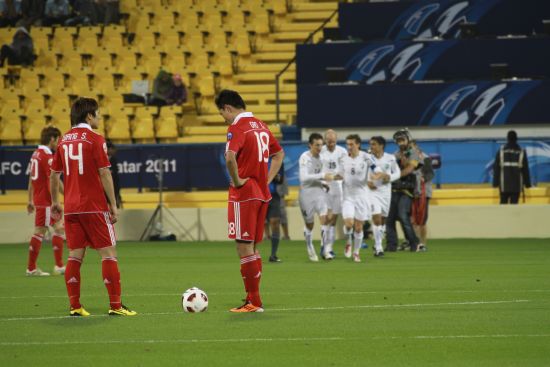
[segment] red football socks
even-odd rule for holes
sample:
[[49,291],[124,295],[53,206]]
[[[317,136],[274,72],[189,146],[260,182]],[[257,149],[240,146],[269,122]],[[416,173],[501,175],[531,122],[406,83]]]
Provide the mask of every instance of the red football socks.
[[61,267],[63,267],[63,258],[62,260],[63,252],[64,240],[63,236],[55,234],[52,237],[52,245],[56,266]]
[[69,257],[67,263],[65,274],[65,278],[66,286],[70,302],[71,309],[76,309],[81,308],[80,299],[80,269],[82,260],[74,257]]
[[118,268],[117,259],[114,257],[106,257],[102,259],[102,269],[103,281],[107,289],[109,295],[110,305],[111,309],[117,309],[121,308],[121,295],[120,274]]
[[40,234],[33,234],[33,235],[30,241],[28,261],[28,265],[27,268],[30,272],[36,269],[36,261],[39,254],[44,236]]
[[256,254],[247,256],[241,258],[241,272],[243,279],[245,289],[247,293],[247,300],[256,306],[262,306],[262,303],[259,292],[259,285],[261,274],[261,258],[258,262]]

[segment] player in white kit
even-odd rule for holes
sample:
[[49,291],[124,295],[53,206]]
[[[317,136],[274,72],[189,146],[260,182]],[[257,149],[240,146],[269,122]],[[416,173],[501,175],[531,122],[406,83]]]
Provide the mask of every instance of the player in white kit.
[[[335,225],[339,216],[342,212],[342,200],[343,202],[342,182],[338,180],[333,180],[328,184],[329,190],[326,196],[326,200],[328,209],[327,222],[328,233],[326,245],[321,248],[321,257],[330,260],[334,258],[333,246],[335,239]],[[334,130],[330,129],[325,132],[325,144],[322,149],[321,154],[321,158],[324,170],[335,175],[340,171],[341,162],[348,154],[345,148],[337,145],[337,135]]]
[[321,247],[326,243],[327,231],[327,214],[328,210],[325,197],[326,193],[325,182],[329,182],[333,180],[333,174],[324,172],[320,154],[323,144],[323,137],[317,133],[312,133],[309,138],[309,150],[305,152],[300,156],[299,163],[299,172],[300,186],[299,199],[300,207],[305,223],[304,233],[309,259],[314,262],[318,261],[312,238],[312,232],[314,224],[314,215],[318,214],[321,225]]
[[353,134],[346,137],[346,145],[349,154],[343,158],[340,172],[334,179],[343,179],[343,200],[342,215],[344,222],[344,231],[347,237],[347,242],[345,252],[346,257],[351,257],[351,252],[352,234],[353,236],[353,262],[361,262],[359,254],[363,238],[363,225],[365,221],[369,219],[369,209],[367,179],[367,175],[370,164],[370,160],[368,154],[360,150],[361,144],[361,139],[357,134]]
[[372,222],[373,233],[375,240],[374,253],[376,257],[380,257],[384,255],[382,243],[385,227],[385,220],[388,215],[391,201],[391,182],[400,178],[400,170],[394,155],[390,154],[384,152],[386,141],[382,136],[375,136],[370,139],[370,164],[368,176],[368,180],[370,211]]

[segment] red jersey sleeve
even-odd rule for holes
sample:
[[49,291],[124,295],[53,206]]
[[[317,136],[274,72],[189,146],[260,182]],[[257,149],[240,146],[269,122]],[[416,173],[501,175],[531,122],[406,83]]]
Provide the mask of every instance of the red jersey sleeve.
[[271,132],[270,130],[269,132],[270,137],[269,144],[269,155],[272,156],[282,150],[282,148],[279,143],[277,139],[275,138]]
[[107,147],[104,138],[98,135],[96,140],[94,141],[93,150],[93,155],[98,169],[109,167],[111,166],[108,158],[107,151]]
[[59,145],[56,150],[54,154],[53,159],[51,166],[51,170],[57,172],[63,172],[63,165],[61,157],[61,146]]
[[245,136],[235,125],[231,125],[228,129],[227,136],[226,152],[229,151],[233,151],[236,155],[241,150],[244,144],[245,140]]

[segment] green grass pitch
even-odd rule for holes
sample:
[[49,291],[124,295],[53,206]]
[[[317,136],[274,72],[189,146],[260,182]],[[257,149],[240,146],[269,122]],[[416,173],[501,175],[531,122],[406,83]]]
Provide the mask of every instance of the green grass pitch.
[[[119,261],[122,277],[123,302],[140,313],[135,318],[106,317],[108,303],[106,291],[101,281],[99,255],[89,250],[82,268],[82,302],[93,316],[88,318],[69,318],[67,297],[62,277],[28,278],[24,276],[27,252],[27,245],[0,245],[0,366],[244,366],[541,366],[550,366],[550,241],[533,239],[495,240],[432,240],[427,253],[391,253],[382,259],[372,257],[371,249],[361,251],[364,263],[356,264],[342,257],[343,244],[338,246],[337,260],[310,264],[302,241],[281,242],[279,254],[284,263],[276,264],[264,262],[262,293],[266,312],[262,314],[230,314],[227,309],[240,304],[244,294],[234,245],[230,242],[180,243],[118,243]],[[186,314],[181,309],[181,293],[193,285],[207,291],[210,303],[209,311],[199,314]],[[43,270],[51,270],[53,263],[51,245],[44,243],[38,263]],[[261,246],[265,261],[270,245],[265,241]]]

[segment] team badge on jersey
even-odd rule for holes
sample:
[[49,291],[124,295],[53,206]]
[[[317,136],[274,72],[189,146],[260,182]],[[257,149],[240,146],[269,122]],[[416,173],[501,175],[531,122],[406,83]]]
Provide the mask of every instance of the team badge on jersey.
[[228,141],[232,139],[232,135],[233,136],[231,132],[228,132],[227,135],[227,139]]

